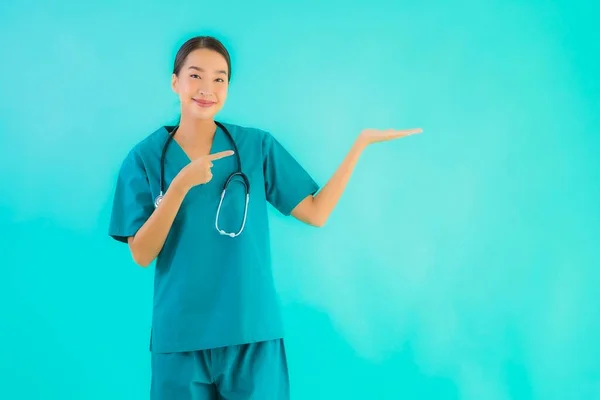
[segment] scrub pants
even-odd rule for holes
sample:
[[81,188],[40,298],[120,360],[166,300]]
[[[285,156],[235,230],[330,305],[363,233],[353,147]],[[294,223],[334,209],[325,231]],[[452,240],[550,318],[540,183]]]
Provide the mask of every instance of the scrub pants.
[[152,362],[151,400],[289,400],[289,382],[287,361],[283,339],[204,350],[178,353],[152,353]]

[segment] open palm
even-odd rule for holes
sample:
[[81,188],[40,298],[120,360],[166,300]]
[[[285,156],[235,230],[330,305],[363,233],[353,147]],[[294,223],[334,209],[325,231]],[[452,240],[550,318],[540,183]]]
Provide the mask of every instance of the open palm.
[[402,130],[388,129],[383,130],[377,129],[366,129],[361,132],[361,137],[365,142],[369,144],[379,142],[387,141],[420,133],[422,132],[422,128],[415,128],[413,129]]

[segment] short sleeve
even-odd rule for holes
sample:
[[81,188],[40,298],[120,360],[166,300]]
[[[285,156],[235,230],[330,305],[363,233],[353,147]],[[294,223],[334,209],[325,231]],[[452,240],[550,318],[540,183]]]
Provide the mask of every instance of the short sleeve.
[[263,138],[264,172],[266,196],[267,200],[279,211],[284,215],[288,216],[297,205],[305,198],[310,195],[314,195],[319,189],[319,185],[315,181],[309,174],[281,144],[271,135],[266,132]]
[[134,236],[150,216],[154,209],[149,183],[142,160],[136,152],[132,150],[125,159],[122,164],[119,172],[116,184],[109,227],[109,235],[118,241],[126,243],[129,236]]

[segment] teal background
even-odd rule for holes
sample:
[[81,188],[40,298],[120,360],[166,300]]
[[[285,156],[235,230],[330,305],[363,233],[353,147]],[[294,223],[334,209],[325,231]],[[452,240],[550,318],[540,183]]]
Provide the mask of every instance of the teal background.
[[424,128],[424,134],[368,147],[327,226],[318,230],[272,212],[274,261],[285,312],[294,399],[600,399],[600,308],[597,294],[600,283],[600,53],[597,6],[590,2],[545,1],[361,2],[226,2],[56,1],[10,1],[0,4],[0,36],[4,45],[0,74],[1,261],[0,320],[0,399],[147,399],[150,375],[148,346],[153,270],[134,266],[125,247],[106,236],[116,172],[127,151],[150,132],[177,117],[179,103],[169,87],[173,56],[185,39],[196,34],[217,34],[231,50],[234,67],[229,99],[220,119],[269,130],[289,148],[322,185],[330,177],[363,127]]

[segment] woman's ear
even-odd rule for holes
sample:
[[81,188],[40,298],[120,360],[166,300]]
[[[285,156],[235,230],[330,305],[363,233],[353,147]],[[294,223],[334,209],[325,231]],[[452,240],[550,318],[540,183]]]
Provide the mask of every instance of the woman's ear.
[[172,74],[172,81],[171,86],[173,91],[178,94],[178,78],[176,74]]

